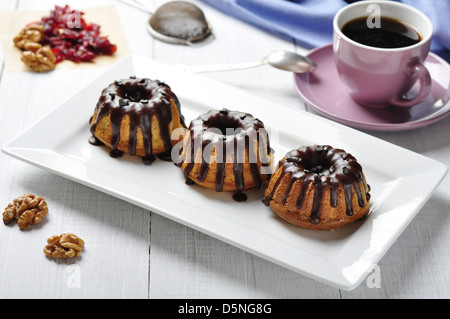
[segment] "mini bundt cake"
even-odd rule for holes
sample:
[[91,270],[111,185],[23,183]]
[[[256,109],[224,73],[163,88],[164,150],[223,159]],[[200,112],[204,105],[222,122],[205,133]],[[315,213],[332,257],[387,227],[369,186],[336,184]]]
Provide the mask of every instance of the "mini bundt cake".
[[171,140],[172,130],[186,127],[182,116],[178,99],[169,86],[163,82],[142,78],[131,77],[124,80],[116,81],[104,89],[97,104],[93,115],[90,120],[90,130],[93,136],[90,140],[91,144],[98,145],[106,145],[111,148],[110,156],[119,157],[124,153],[143,157],[144,163],[149,164],[154,161],[156,155],[167,160],[169,156],[162,156],[169,154],[173,146],[182,139]]
[[225,191],[237,191],[233,198],[238,201],[243,201],[247,197],[241,192],[245,189],[258,188],[270,177],[273,157],[268,135],[262,122],[250,114],[225,109],[221,110],[211,110],[192,121],[184,138],[180,152],[175,164],[182,168],[187,185],[194,183],[206,188],[213,189],[218,192]]
[[339,228],[349,223],[362,218],[369,212],[370,188],[366,181],[361,166],[353,156],[341,149],[336,149],[327,145],[316,145],[312,146],[306,146],[290,151],[280,162],[265,191],[264,205],[269,206],[279,216],[292,224],[309,229],[323,230]]

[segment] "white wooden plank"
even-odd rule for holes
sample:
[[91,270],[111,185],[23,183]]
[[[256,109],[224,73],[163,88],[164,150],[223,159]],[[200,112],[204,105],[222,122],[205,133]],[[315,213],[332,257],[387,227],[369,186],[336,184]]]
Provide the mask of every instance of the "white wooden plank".
[[[0,4],[0,10],[13,10],[16,8],[17,4],[17,0],[12,0],[8,1],[1,1]],[[0,80],[3,70],[4,54],[2,44],[2,40],[0,37]],[[5,23],[7,22],[3,22],[1,23]]]
[[[362,284],[356,291],[342,293],[343,298],[357,298],[361,297],[372,298],[448,298],[450,294],[450,274],[449,270],[450,264],[450,253],[448,249],[450,221],[448,213],[450,209],[449,191],[450,187],[450,177],[448,174],[426,204],[384,257],[378,265],[381,276],[381,287],[377,289],[371,289]],[[392,143],[419,153],[439,161],[450,167],[450,147],[449,143],[450,129],[450,118],[446,118],[441,121],[425,128],[404,132],[369,132],[369,133]]]
[[[0,154],[0,167],[2,167],[2,183],[0,183],[0,201],[5,207],[14,198],[27,192],[38,194],[44,197],[47,201],[50,211],[44,222],[28,231],[21,232],[16,225],[3,226],[0,235],[0,250],[2,257],[0,264],[0,298],[148,298],[148,251],[150,236],[150,216],[149,212],[120,200],[20,162],[8,157],[4,154]],[[81,70],[56,70],[46,74],[22,73],[4,73],[0,87],[0,107],[3,121],[0,130],[0,141],[2,145],[51,109],[77,91],[104,69],[93,68]],[[63,232],[73,232],[85,240],[86,248],[82,256],[71,261],[54,261],[45,257],[42,251],[48,237]],[[53,5],[53,1],[20,1],[19,9],[50,9]],[[73,7],[107,5],[106,1],[63,1]],[[61,119],[69,123],[71,119]],[[90,114],[85,114],[88,121]]]
[[157,215],[153,213],[152,218],[150,293],[150,298],[221,298],[228,299],[235,298],[274,299],[309,298],[339,298],[339,291],[326,285],[300,275],[201,233]]
[[[222,242],[158,216],[152,215],[152,238],[150,276],[150,297],[206,298],[298,298],[307,296],[333,298],[339,297],[338,290],[322,284],[273,264]],[[268,53],[280,49],[295,50],[294,44],[281,40],[240,21],[232,19],[225,15],[198,1],[193,1],[203,10],[213,26],[216,38],[210,43],[197,47],[179,47],[155,41],[154,56],[156,60],[172,64],[229,63],[258,60]],[[237,86],[247,91],[293,108],[304,108],[293,89],[292,74],[265,66],[248,70],[203,74],[205,76]],[[239,105],[233,106],[226,105],[216,106],[210,108],[226,108],[239,110]],[[165,1],[155,1],[160,4]]]

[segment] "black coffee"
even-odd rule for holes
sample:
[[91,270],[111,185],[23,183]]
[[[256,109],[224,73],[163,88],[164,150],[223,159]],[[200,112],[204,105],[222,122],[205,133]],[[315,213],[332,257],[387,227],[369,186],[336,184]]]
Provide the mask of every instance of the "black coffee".
[[357,18],[346,23],[342,28],[342,33],[349,38],[359,43],[369,46],[381,48],[399,48],[409,46],[417,43],[421,41],[421,36],[414,28],[405,23],[395,19],[386,17],[380,17],[380,22],[379,27],[369,27],[366,16],[365,17]]

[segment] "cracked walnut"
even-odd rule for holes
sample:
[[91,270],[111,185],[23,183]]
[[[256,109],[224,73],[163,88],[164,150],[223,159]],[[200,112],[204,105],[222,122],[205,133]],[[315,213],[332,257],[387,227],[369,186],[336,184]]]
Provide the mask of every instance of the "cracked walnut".
[[30,226],[41,222],[48,213],[48,209],[47,204],[42,197],[31,194],[25,194],[15,199],[14,199],[12,203],[8,204],[3,213],[3,220],[4,224],[10,224],[13,220],[17,220],[18,227],[22,230],[28,229]]
[[39,72],[45,72],[53,70],[55,67],[56,58],[49,46],[43,46],[38,43],[27,43],[25,46],[25,51],[22,52],[21,60],[30,68],[34,71]]
[[43,37],[44,31],[44,26],[36,24],[27,27],[21,30],[19,34],[15,36],[13,40],[16,46],[21,49],[25,49],[26,44],[29,43],[38,43],[43,40],[44,36]]
[[70,258],[75,257],[80,255],[85,244],[83,240],[77,236],[68,232],[63,234],[53,236],[47,239],[47,244],[44,249],[44,254],[49,257],[56,258]]
[[21,59],[28,67],[37,72],[45,72],[53,70],[55,68],[56,58],[50,46],[43,46],[39,43],[44,39],[44,26],[38,24],[34,24],[23,29],[21,31],[13,40],[16,46],[22,50],[22,55]]

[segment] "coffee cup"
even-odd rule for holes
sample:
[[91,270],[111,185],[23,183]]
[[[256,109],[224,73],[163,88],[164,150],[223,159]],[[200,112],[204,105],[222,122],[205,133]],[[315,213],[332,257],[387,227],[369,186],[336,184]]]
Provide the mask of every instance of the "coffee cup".
[[419,103],[427,97],[431,90],[431,78],[427,69],[423,64],[428,54],[433,33],[432,23],[424,13],[408,5],[392,1],[362,1],[348,5],[340,10],[336,15],[333,22],[333,49],[336,66],[341,80],[354,101],[364,106],[375,108],[385,108],[390,106],[409,107]]

